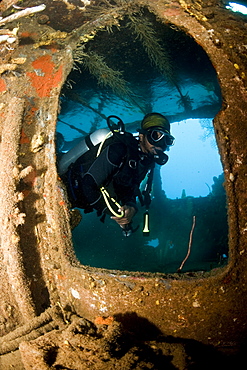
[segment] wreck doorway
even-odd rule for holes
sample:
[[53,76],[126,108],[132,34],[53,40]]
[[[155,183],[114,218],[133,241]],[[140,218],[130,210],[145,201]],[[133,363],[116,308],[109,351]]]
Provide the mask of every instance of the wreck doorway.
[[[127,131],[134,133],[144,115],[152,111],[157,111],[167,116],[171,124],[171,133],[173,133],[173,124],[178,123],[182,126],[189,118],[199,119],[196,124],[202,126],[206,119],[210,125],[204,129],[207,136],[207,129],[213,130],[212,119],[221,108],[221,95],[216,73],[206,53],[192,38],[173,25],[158,22],[153,14],[144,9],[141,14],[134,14],[121,20],[118,27],[114,26],[107,30],[103,29],[96,34],[88,37],[75,51],[75,68],[69,75],[61,96],[61,110],[57,126],[57,135],[62,134],[64,139],[58,146],[61,152],[66,152],[79,141],[81,137],[98,129],[106,127],[106,116],[113,114],[118,115],[125,122]],[[183,271],[209,270],[225,262],[228,254],[226,202],[225,192],[223,186],[224,178],[221,172],[215,173],[209,186],[209,193],[205,196],[194,196],[185,192],[175,199],[169,198],[166,194],[166,189],[162,184],[162,178],[158,167],[155,175],[152,206],[150,210],[151,232],[148,238],[142,236],[142,225],[143,211],[139,211],[135,218],[135,226],[140,225],[137,231],[129,238],[123,237],[119,228],[112,220],[106,220],[103,225],[94,214],[83,215],[83,221],[73,230],[73,242],[76,255],[83,265],[117,270],[171,273],[176,271],[187,252],[189,235],[191,230],[193,216],[196,216],[196,227],[193,237],[194,248]],[[172,149],[168,154],[172,157]],[[216,146],[215,151],[219,159]]]

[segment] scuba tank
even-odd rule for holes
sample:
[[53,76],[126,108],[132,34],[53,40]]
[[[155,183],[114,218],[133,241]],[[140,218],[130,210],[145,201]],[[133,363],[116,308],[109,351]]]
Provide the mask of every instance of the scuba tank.
[[70,165],[70,164],[74,163],[77,159],[90,149],[90,148],[95,146],[104,140],[106,136],[110,131],[110,130],[106,128],[104,129],[99,129],[82,139],[78,144],[63,155],[58,164],[58,171],[59,175],[64,175],[67,171]]

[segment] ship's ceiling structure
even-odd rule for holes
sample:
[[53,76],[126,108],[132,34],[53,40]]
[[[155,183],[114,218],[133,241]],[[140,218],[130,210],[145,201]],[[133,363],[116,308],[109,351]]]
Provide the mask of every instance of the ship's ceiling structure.
[[[213,118],[221,108],[222,103],[221,94],[216,72],[205,51],[186,33],[170,24],[161,24],[153,14],[144,9],[138,13],[125,17],[119,21],[119,25],[101,30],[85,45],[79,46],[75,53],[75,70],[71,72],[62,92],[63,105],[61,113],[65,114],[70,107],[69,100],[79,103],[87,114],[88,109],[96,109],[90,105],[96,98],[102,110],[98,109],[97,114],[104,118],[102,111],[107,105],[111,107],[112,103],[119,104],[119,112],[124,105],[126,109],[136,111],[140,118],[146,113],[157,110],[166,115],[170,122],[191,118]],[[127,122],[127,127],[132,128],[131,122]]]

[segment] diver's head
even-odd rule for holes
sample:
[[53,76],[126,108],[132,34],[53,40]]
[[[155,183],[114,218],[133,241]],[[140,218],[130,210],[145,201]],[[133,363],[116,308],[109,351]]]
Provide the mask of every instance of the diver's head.
[[165,159],[163,157],[167,156],[163,152],[169,149],[169,146],[173,145],[174,137],[170,133],[170,124],[166,117],[161,114],[157,113],[148,113],[143,119],[141,123],[141,129],[139,130],[140,134],[140,146],[143,152],[153,154],[155,158],[159,157],[160,160],[157,160],[157,163],[164,164]]
[[146,130],[153,128],[159,128],[170,133],[170,124],[167,118],[163,115],[159,113],[149,113],[145,115],[141,123],[141,129]]

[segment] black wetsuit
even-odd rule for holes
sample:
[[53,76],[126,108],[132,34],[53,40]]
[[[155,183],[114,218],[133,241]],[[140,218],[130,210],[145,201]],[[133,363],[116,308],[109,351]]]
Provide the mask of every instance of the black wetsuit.
[[139,194],[139,186],[141,182],[145,177],[147,173],[154,165],[153,157],[145,154],[140,150],[138,141],[130,134],[124,133],[124,139],[120,140],[116,137],[108,139],[104,148],[98,157],[96,157],[98,146],[93,148],[78,158],[76,162],[72,164],[63,179],[67,186],[69,198],[73,207],[83,208],[85,212],[89,212],[95,209],[99,215],[106,213],[110,214],[100,190],[102,186],[106,187],[108,193],[118,201],[121,205],[128,205],[136,208],[136,198]]

